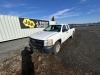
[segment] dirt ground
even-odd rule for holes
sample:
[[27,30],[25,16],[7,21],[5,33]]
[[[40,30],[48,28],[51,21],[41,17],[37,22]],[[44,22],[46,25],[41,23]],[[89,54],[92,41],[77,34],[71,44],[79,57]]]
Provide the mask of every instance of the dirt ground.
[[[30,53],[28,54],[25,52],[27,55],[24,55],[24,59],[23,57],[22,60],[27,60],[21,63],[23,63],[22,68],[22,73],[20,74],[25,75],[100,75],[100,28],[99,26],[97,27],[76,27],[76,32],[73,39],[69,39],[65,42],[63,44],[60,51],[57,55],[50,54],[46,54],[38,52],[36,52],[30,55]],[[27,58],[28,56],[28,60]]]

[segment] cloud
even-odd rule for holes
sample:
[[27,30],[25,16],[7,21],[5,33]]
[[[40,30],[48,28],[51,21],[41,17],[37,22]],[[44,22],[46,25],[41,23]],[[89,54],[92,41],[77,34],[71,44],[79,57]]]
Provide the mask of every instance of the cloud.
[[7,15],[16,16],[20,16],[22,15],[18,13],[20,12],[11,11],[7,13]]
[[77,16],[81,15],[78,13],[67,13],[63,15],[58,17],[59,18],[65,18],[70,17]]
[[91,14],[97,11],[95,10],[89,10],[91,11],[87,12],[87,14]]
[[25,8],[34,9],[39,7],[27,7]]
[[28,4],[22,3],[20,4],[18,5],[20,6],[26,6]]
[[[58,19],[63,18],[65,18],[75,16],[79,16],[81,14],[74,12],[72,12],[72,9],[65,9],[58,11],[55,13],[51,15],[50,14],[48,18],[51,18],[53,16]],[[45,17],[46,19],[46,16]]]
[[10,3],[8,3],[0,5],[2,7],[6,8],[10,8],[14,6],[14,5]]
[[51,15],[50,16],[50,17],[55,16],[56,18],[60,18],[58,17],[61,16],[70,11],[72,9],[65,9],[61,10]]
[[88,1],[86,0],[80,0],[83,2]]
[[25,15],[36,13],[35,11],[26,12],[22,12],[11,11],[7,13],[6,14],[6,15],[17,16],[21,17],[22,16],[27,16]]
[[89,0],[81,0],[80,4],[81,3],[88,1]]
[[32,12],[28,12],[20,13],[23,15],[30,14],[37,13],[34,11],[30,11]]
[[69,17],[78,16],[80,15],[80,13],[74,12],[72,12],[72,9],[64,9],[59,11],[58,11],[55,13],[47,16],[43,16],[42,19],[45,19],[50,20],[52,17],[53,16],[57,19],[65,18]]
[[5,8],[10,8],[17,7],[26,6],[26,4],[24,3],[17,4],[11,3],[3,3],[5,4],[1,4],[0,7]]
[[50,20],[51,17],[47,16],[42,16],[44,17],[40,17],[42,21],[43,20]]
[[88,14],[97,13],[95,12],[100,12],[100,9],[95,10],[93,9],[88,12],[86,13]]

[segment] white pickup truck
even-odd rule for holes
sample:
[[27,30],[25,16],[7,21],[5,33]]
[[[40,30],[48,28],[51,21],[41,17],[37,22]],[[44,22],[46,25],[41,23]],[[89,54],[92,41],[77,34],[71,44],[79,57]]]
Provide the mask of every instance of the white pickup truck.
[[42,31],[41,31],[29,36],[30,40],[30,45],[29,43],[31,50],[33,50],[34,52],[35,49],[42,50],[42,51],[56,54],[60,51],[61,45],[62,43],[66,41],[70,36],[72,39],[75,32],[75,28],[71,28],[71,30],[69,25],[63,25],[65,24],[62,25],[49,25]]

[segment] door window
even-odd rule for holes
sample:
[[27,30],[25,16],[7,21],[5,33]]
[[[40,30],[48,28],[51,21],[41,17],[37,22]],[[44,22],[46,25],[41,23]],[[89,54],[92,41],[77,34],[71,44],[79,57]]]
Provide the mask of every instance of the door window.
[[67,24],[66,26],[67,28],[65,29],[69,30],[69,28]]
[[63,25],[62,32],[66,31],[67,30],[65,25]]

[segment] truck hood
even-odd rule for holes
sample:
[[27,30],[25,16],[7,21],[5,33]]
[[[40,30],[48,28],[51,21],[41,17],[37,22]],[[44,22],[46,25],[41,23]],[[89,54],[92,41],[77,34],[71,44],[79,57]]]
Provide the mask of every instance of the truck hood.
[[42,32],[38,32],[29,36],[29,37],[34,39],[45,40],[51,36],[52,36],[58,33],[59,32],[54,32],[44,31],[40,31]]

